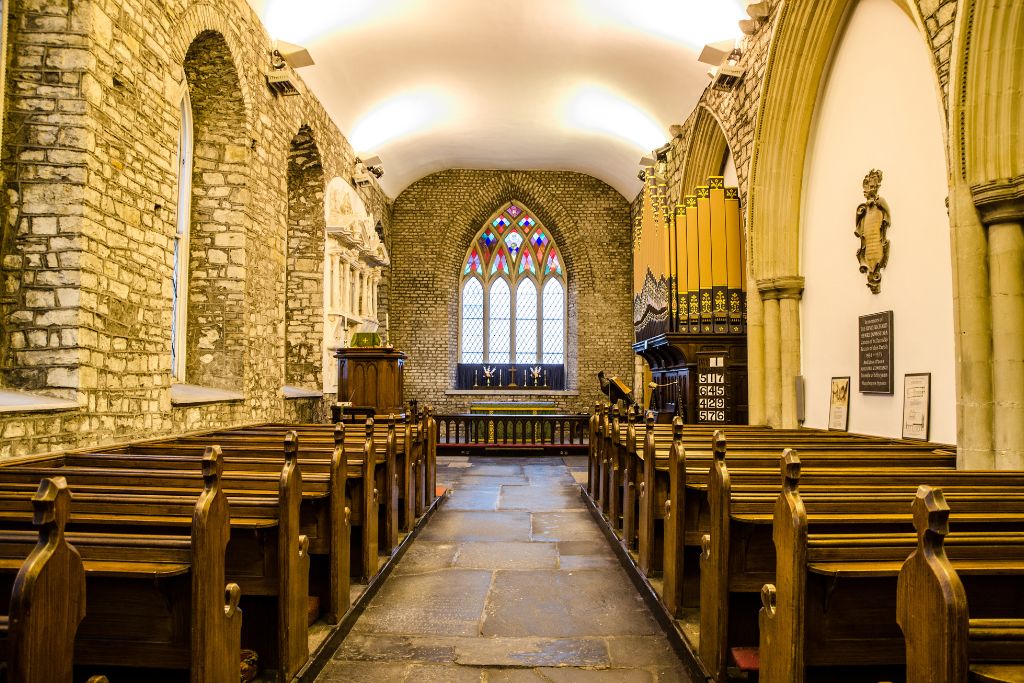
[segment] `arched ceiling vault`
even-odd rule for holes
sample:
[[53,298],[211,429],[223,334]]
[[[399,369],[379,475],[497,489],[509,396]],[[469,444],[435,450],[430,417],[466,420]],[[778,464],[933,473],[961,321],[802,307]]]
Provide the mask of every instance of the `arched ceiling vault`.
[[273,37],[306,46],[317,63],[300,74],[360,155],[381,155],[386,172],[380,184],[393,197],[421,177],[446,168],[575,170],[600,178],[631,199],[641,188],[636,176],[640,157],[669,140],[668,125],[684,121],[709,81],[697,55],[705,44],[739,37],[738,20],[746,17],[743,0],[516,0],[509,2],[454,0],[249,0]]

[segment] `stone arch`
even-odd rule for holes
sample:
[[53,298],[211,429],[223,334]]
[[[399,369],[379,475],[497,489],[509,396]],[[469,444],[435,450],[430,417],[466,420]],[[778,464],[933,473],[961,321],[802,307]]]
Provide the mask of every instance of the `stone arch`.
[[[799,302],[804,288],[799,263],[803,190],[807,149],[821,86],[836,43],[855,0],[791,0],[781,4],[765,70],[752,151],[745,223],[752,283],[748,290],[749,421],[787,427],[796,426],[795,378],[800,372],[800,337]],[[893,0],[912,19],[925,46],[930,48],[917,2]]]
[[215,5],[202,2],[192,5],[179,16],[168,33],[169,54],[174,65],[183,66],[188,53],[198,38],[207,33],[219,34],[225,45],[228,59],[237,82],[237,90],[243,109],[244,130],[248,134],[252,129],[252,121],[251,114],[255,100],[250,83],[244,76],[246,72],[243,62],[237,57],[242,53],[243,40],[237,35],[236,27]]
[[708,108],[701,103],[695,111],[682,177],[682,185],[679,196],[692,193],[694,187],[706,184],[708,176],[721,174],[726,153],[730,149],[724,130],[719,121]]
[[[513,171],[502,173],[479,190],[453,217],[449,231],[455,243],[462,247],[449,253],[450,262],[444,265],[444,277],[450,280],[449,291],[456,293],[448,302],[449,320],[459,321],[459,273],[466,250],[487,218],[504,203],[518,200],[531,209],[559,245],[566,270],[566,330],[565,353],[567,388],[577,388],[579,361],[578,349],[580,320],[580,292],[593,289],[595,275],[593,265],[579,241],[581,232],[574,217],[558,199],[541,183],[525,174]],[[449,364],[453,380],[457,363],[459,326],[455,324],[449,328]]]
[[285,304],[285,384],[312,389],[320,388],[323,381],[323,365],[322,350],[324,318],[324,258],[325,218],[324,207],[325,177],[320,151],[309,126],[303,124],[290,142],[287,165],[287,210]]
[[245,254],[246,236],[252,220],[249,216],[249,139],[241,79],[235,68],[231,50],[223,34],[214,30],[204,30],[197,35],[185,52],[182,63],[192,107],[193,148],[192,201],[189,241],[188,303],[186,343],[186,382],[218,388],[237,389],[243,386],[245,351],[247,347],[245,297],[247,264]]
[[949,203],[956,265],[954,295],[957,315],[958,463],[965,468],[1024,468],[1024,442],[1020,426],[1024,417],[1024,388],[1020,386],[1018,369],[1024,356],[1020,335],[1015,332],[1024,322],[1024,288],[1020,270],[1024,259],[1024,100],[1024,57],[1019,48],[1024,39],[1024,4],[994,0],[965,0],[958,8],[950,104],[951,189]]
[[[829,63],[835,42],[843,27],[846,16],[856,0],[792,0],[781,4],[765,72],[751,162],[748,213],[749,232],[756,245],[753,264],[755,276],[760,279],[796,276],[798,272],[799,236],[799,221],[807,146],[821,82]],[[909,14],[920,32],[923,22],[916,3],[893,0]],[[927,36],[921,31],[922,41],[928,46]]]

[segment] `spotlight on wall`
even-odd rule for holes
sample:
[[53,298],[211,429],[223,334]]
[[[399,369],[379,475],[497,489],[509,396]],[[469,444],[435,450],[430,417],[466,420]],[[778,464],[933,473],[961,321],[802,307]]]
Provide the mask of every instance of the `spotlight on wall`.
[[712,66],[707,72],[708,77],[712,80],[712,86],[715,90],[726,91],[732,90],[745,74],[745,68],[738,66],[742,56],[742,51],[738,48],[733,40],[726,40],[704,46],[698,58],[699,61]]
[[284,96],[298,95],[297,78],[293,70],[309,66],[315,63],[306,48],[284,41],[278,40],[273,43],[270,52],[271,66],[266,75],[268,86],[277,94]]

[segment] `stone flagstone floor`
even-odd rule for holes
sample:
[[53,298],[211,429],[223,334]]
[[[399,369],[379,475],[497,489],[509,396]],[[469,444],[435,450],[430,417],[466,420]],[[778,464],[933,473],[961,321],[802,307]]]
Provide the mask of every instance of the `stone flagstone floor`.
[[556,682],[583,681],[689,681],[678,658],[619,564],[581,498],[577,484],[586,477],[586,458],[534,458],[438,458],[438,482],[452,488],[451,496],[424,528],[317,680],[325,682],[393,681]]

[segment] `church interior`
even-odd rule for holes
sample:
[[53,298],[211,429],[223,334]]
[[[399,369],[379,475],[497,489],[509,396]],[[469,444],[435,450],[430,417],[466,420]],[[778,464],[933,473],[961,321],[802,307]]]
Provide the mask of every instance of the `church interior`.
[[15,683],[158,681],[369,681],[791,683],[1024,683],[1024,1],[988,0],[0,0],[0,230],[0,678]]

